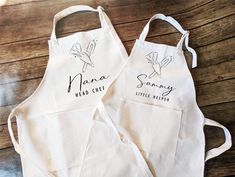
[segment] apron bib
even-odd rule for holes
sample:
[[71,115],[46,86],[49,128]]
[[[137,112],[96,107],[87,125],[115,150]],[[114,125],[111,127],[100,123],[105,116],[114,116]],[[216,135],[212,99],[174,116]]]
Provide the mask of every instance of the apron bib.
[[[99,120],[94,120],[98,113],[103,115],[101,100],[109,86],[119,74],[126,64],[127,54],[109,19],[103,11],[101,7],[94,9],[88,6],[73,6],[56,14],[54,18],[53,28],[51,38],[48,42],[49,46],[49,60],[45,74],[39,86],[31,96],[13,109],[9,116],[8,123],[9,132],[15,149],[21,156],[23,172],[24,177],[72,177],[85,176],[90,176],[94,166],[99,165],[101,161],[94,161],[93,166],[82,165],[84,160],[89,161],[85,156],[97,154],[100,154],[106,157],[105,161],[113,165],[122,164],[116,173],[112,172],[108,173],[110,177],[121,176],[117,173],[124,169],[126,173],[129,169],[129,175],[135,177],[145,176],[143,170],[140,170],[138,160],[132,154],[131,148],[118,139],[117,134],[113,133],[115,129],[111,128],[105,121]],[[61,38],[57,38],[55,33],[56,23],[61,19],[66,16],[79,11],[89,11],[99,13],[99,17],[101,22],[101,28],[96,29],[84,32],[80,32]],[[14,137],[11,125],[11,119],[16,116],[18,135],[18,143]],[[125,164],[124,157],[130,157],[130,161]],[[102,168],[108,169],[107,163]],[[104,148],[103,143],[109,148]],[[115,170],[115,165],[111,167]],[[93,174],[92,176],[102,176]]]
[[[109,90],[104,99],[105,105],[114,122],[118,126],[120,131],[136,144],[141,151],[154,177],[203,177],[205,160],[212,158],[222,153],[231,147],[231,137],[229,132],[226,128],[214,121],[205,119],[196,102],[194,83],[185,59],[182,48],[183,44],[189,52],[191,52],[193,57],[192,66],[196,67],[197,63],[196,60],[197,56],[194,50],[188,46],[189,33],[183,29],[177,21],[170,17],[167,17],[162,14],[156,14],[149,20],[139,38],[135,43],[130,56],[128,64]],[[158,44],[145,41],[149,28],[150,22],[156,19],[161,19],[173,25],[176,29],[182,33],[182,37],[177,46],[171,46],[163,44]],[[205,124],[222,128],[225,134],[225,143],[218,148],[213,149],[206,153],[206,157],[204,157],[205,153],[205,140],[203,128]]]

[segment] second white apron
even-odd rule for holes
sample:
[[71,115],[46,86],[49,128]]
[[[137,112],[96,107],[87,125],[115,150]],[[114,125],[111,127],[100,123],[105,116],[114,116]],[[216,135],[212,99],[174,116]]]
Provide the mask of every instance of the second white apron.
[[[161,177],[203,177],[204,173],[204,165],[205,161],[222,153],[231,147],[231,137],[229,132],[225,127],[214,121],[205,118],[197,105],[194,84],[183,53],[182,47],[184,43],[187,50],[193,54],[192,66],[195,67],[197,63],[196,61],[197,57],[195,51],[188,46],[189,33],[183,29],[177,21],[170,17],[167,17],[162,14],[156,14],[150,19],[133,48],[127,65],[124,70],[112,86],[106,96],[104,102],[108,112],[115,123],[119,128],[123,134],[128,136],[140,149],[154,176]],[[161,19],[173,25],[176,29],[182,33],[182,37],[176,46],[163,45],[145,41],[149,28],[150,22],[156,19]],[[203,129],[205,125],[216,126],[224,130],[226,142],[218,148],[213,149],[206,153],[205,158],[205,139]]]

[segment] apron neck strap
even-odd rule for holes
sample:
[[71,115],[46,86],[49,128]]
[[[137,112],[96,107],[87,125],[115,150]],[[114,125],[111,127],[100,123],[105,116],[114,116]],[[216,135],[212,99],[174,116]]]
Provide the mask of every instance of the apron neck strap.
[[189,40],[189,32],[183,29],[182,27],[176,20],[169,16],[166,16],[162,14],[155,14],[155,15],[151,17],[147,24],[145,26],[139,38],[140,41],[145,41],[146,38],[149,31],[150,24],[153,20],[158,19],[165,21],[169,23],[175,27],[182,35],[181,39],[177,45],[178,50],[182,50],[183,43],[188,51],[192,54],[192,68],[196,67],[197,65],[197,55],[195,51],[195,50],[188,46]]
[[103,28],[107,26],[108,26],[108,21],[107,23],[106,16],[105,16],[103,11],[104,9],[100,6],[98,6],[97,9],[95,9],[89,6],[83,5],[79,5],[75,6],[72,6],[61,11],[54,16],[53,25],[53,27],[50,39],[54,42],[58,43],[57,42],[56,31],[56,25],[58,21],[67,16],[74,13],[78,12],[87,11],[94,12],[98,12],[99,14],[99,18],[101,23],[101,27]]

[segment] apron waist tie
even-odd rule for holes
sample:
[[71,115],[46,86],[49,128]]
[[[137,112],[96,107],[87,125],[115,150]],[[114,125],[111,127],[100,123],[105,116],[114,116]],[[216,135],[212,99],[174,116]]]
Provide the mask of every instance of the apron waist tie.
[[215,121],[207,118],[205,118],[205,125],[217,127],[222,128],[224,132],[225,136],[225,140],[224,144],[223,144],[217,148],[214,148],[206,152],[205,161],[206,162],[208,160],[218,156],[224,152],[231,148],[232,144],[231,135],[227,128]]
[[11,139],[16,152],[24,158],[30,161],[44,176],[45,174],[45,177],[54,177],[54,175],[48,171],[43,169],[35,162],[30,158],[28,156],[23,150],[19,143],[17,141],[14,135],[12,128],[12,124],[11,120],[15,117],[17,118],[17,113],[15,109],[13,109],[10,114],[8,118],[8,129],[10,136]]

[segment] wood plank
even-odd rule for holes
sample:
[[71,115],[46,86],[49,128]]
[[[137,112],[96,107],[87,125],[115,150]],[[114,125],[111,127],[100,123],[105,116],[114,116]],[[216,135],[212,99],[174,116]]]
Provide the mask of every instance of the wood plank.
[[127,6],[133,5],[136,4],[144,3],[149,2],[153,2],[153,0],[117,0],[119,1],[115,0],[110,0],[106,1],[102,0],[97,0],[96,3],[97,6],[102,4],[102,6],[107,8],[112,7]]
[[[222,37],[227,37],[222,32],[228,30],[219,31],[218,29],[216,34],[214,34],[216,37],[212,39],[210,35],[205,37],[209,43],[213,43],[216,39],[221,42],[216,43],[203,47],[201,47],[197,50],[198,54],[198,58],[199,66],[201,62],[203,65],[212,64],[215,62],[219,63],[220,62],[233,59],[235,56],[235,51],[233,50],[233,46],[235,42],[235,37],[224,41],[220,41]],[[7,45],[0,46],[2,57],[0,57],[0,63],[3,62],[19,60],[40,56],[46,55],[48,54],[47,43],[44,37],[44,40],[34,40],[25,42],[21,42]],[[154,37],[149,39],[149,41],[156,42],[172,44],[172,43],[176,44],[180,35],[177,33],[173,33],[173,34]],[[16,75],[22,71],[17,70],[11,70],[11,67],[8,67],[10,72],[4,72],[6,70],[0,69],[1,74],[0,83],[10,82],[13,81],[17,81],[17,77],[12,77],[7,75]],[[124,43],[128,51],[130,51],[133,44],[133,40],[128,42]],[[46,59],[44,57],[39,59],[33,59],[33,61],[38,61],[40,60],[45,62],[41,64],[44,65],[46,64]],[[231,21],[233,19],[235,27],[235,15],[233,18],[227,21]],[[17,68],[16,64],[24,65],[16,63],[12,65]],[[2,53],[5,51],[10,48],[12,48],[5,53]],[[214,27],[218,25],[216,20]],[[198,34],[195,38],[201,37]],[[224,23],[224,19],[222,19],[221,23]],[[225,26],[225,29],[228,29],[227,26]],[[32,60],[27,62],[32,63]],[[198,28],[194,30],[201,30]],[[228,47],[224,48],[224,46],[225,45]],[[189,38],[193,40],[193,37]],[[218,60],[216,57],[218,54]],[[10,73],[12,71],[15,73]],[[26,61],[23,63],[27,63]],[[1,73],[5,73],[3,74],[3,76]],[[34,63],[37,64],[38,62]],[[230,23],[225,23],[228,24]],[[19,68],[20,70],[20,65]]]
[[0,88],[0,104],[1,106],[5,106],[15,104],[17,104],[24,100],[35,91],[41,80],[41,78],[37,78],[37,79],[28,80],[20,82],[12,83],[4,85],[3,84]]
[[43,77],[46,67],[48,61],[48,57],[38,57],[40,58],[35,58],[27,60],[19,61],[11,63],[8,63],[0,65],[0,85],[2,84],[14,82],[23,80],[27,80],[36,78]]
[[207,84],[196,86],[197,96],[197,103],[198,101],[199,106],[204,106],[222,103],[235,101],[235,79],[231,79],[229,80],[224,80],[224,81]]
[[[47,62],[47,57],[41,57],[39,58],[33,58],[35,59],[26,60],[22,62],[17,62],[4,64],[0,66],[0,84],[34,78],[41,77],[43,76],[44,72]],[[214,63],[208,59],[215,61],[220,62],[228,60],[232,60],[230,59],[235,56],[235,52],[232,47],[235,41],[235,38],[233,38],[228,40],[220,42],[210,45],[206,46],[206,49],[202,48],[204,47],[199,48],[198,53],[199,58],[198,61],[204,61],[204,58],[200,59],[200,55],[206,58],[210,64]],[[211,81],[209,77],[203,77],[207,80],[205,81],[202,80],[202,84],[203,82],[205,83],[210,82],[214,79],[215,80],[222,80],[224,79],[233,77],[232,71],[234,67],[234,61],[232,61],[228,63],[225,63],[226,65],[221,64],[219,65],[221,69],[217,70],[218,74],[214,76],[214,74],[210,76],[212,80]],[[196,83],[200,84],[201,80],[200,79],[202,75],[207,73],[207,69],[203,68],[205,69],[200,69],[192,70],[193,74],[195,72],[194,76],[196,81]],[[221,48],[220,52],[216,52],[219,56],[217,61],[215,57],[215,52],[208,52],[210,48],[218,51],[219,48]],[[125,47],[126,46],[129,51],[131,49],[129,48],[133,45],[133,41],[132,41],[125,43]],[[216,70],[216,66],[211,66],[209,71],[214,72],[212,71]],[[225,50],[225,52],[222,52],[223,46],[226,45],[229,50]],[[169,41],[172,39],[175,39],[175,37],[168,37]],[[226,68],[230,70],[223,70],[223,68]],[[224,74],[221,78],[219,74]],[[155,39],[160,37],[155,37],[154,41],[158,39]],[[29,47],[33,46],[28,44],[27,46]],[[196,75],[201,73],[201,75]],[[40,44],[37,45],[40,46]]]
[[[47,57],[41,57],[39,58],[35,58],[18,62],[8,63],[0,65],[0,84],[2,84],[24,80],[42,77],[45,71],[46,65],[48,61]],[[212,82],[219,81],[227,79],[234,78],[234,74],[233,72],[235,65],[233,59],[232,61],[228,61],[217,65],[213,65],[205,68],[197,68],[192,70],[192,72],[196,85],[200,85],[200,84]],[[229,48],[233,49],[231,44],[235,43],[235,38],[233,38],[228,40],[217,43],[207,46],[206,50],[203,49],[203,47],[198,50],[198,56],[202,55],[206,59],[210,58],[215,61],[216,60],[212,57],[216,57],[213,51],[207,53],[208,49],[212,49],[214,48],[218,49],[225,45]],[[224,55],[224,59],[220,53],[222,53],[222,48],[219,53],[219,59],[217,62],[221,62],[235,56],[235,50],[225,50]],[[126,47],[130,50],[130,46],[133,45],[133,42],[125,43]],[[200,52],[206,52],[206,54],[202,53]],[[226,56],[230,55],[230,58]],[[204,60],[204,58],[198,60]],[[210,60],[209,63],[213,63]],[[231,53],[227,52],[230,51]]]
[[[107,6],[115,7],[116,6],[123,6],[139,3],[148,2],[152,0],[137,0],[139,1],[132,0],[118,1],[114,1],[110,0],[108,1],[104,1],[103,3]],[[2,4],[5,6],[10,5],[15,5],[19,4],[32,2],[43,1],[44,3],[48,3],[49,0],[8,0],[2,0]],[[64,1],[69,1],[67,0],[60,0],[61,4]],[[51,1],[55,2],[57,0],[50,0]],[[97,5],[99,2],[100,1],[97,1]],[[85,4],[85,1],[84,2]]]
[[[0,17],[0,33],[6,37],[0,39],[0,44],[7,43],[35,38],[43,37],[47,37],[50,35],[53,16],[57,12],[71,5],[78,4],[84,4],[95,6],[97,5],[93,1],[89,0],[83,0],[78,2],[70,0],[62,3],[59,1],[55,1],[53,2],[49,1],[46,3],[42,2],[22,4],[15,6],[3,6]],[[137,21],[150,18],[151,14],[153,14],[160,11],[169,14],[178,13],[185,10],[204,3],[203,0],[193,1],[189,1],[179,0],[171,5],[170,6],[168,1],[160,1],[158,4],[154,1],[144,3],[140,3],[127,6],[108,7],[106,8],[105,4],[105,0],[99,2],[99,4],[105,7],[108,14],[112,20],[113,24],[127,23],[128,22]],[[91,18],[87,18],[88,14],[84,14],[75,15],[71,17],[66,18],[69,25],[64,25],[64,20],[61,20],[60,24],[64,26],[57,31],[60,33],[64,33],[73,32],[79,30],[79,31],[96,27],[99,23],[95,13],[88,16]],[[184,2],[184,6],[178,6],[179,2]],[[53,4],[53,8],[48,8],[48,6],[52,6]],[[14,14],[14,19],[12,19],[12,14]],[[34,13],[36,9],[38,13]],[[228,1],[223,1],[226,3]]]
[[235,46],[235,39],[234,37],[232,38],[226,39],[215,43],[204,46],[197,48],[198,60],[198,66],[203,67],[212,65],[227,61],[233,60],[235,57],[235,51],[233,46]]
[[[213,22],[231,15],[235,14],[235,6],[234,4],[233,6],[231,1],[226,1],[222,4],[221,1],[214,1],[210,3],[193,10],[192,11],[188,11],[184,13],[172,15],[172,17],[176,19],[185,29],[190,30],[190,31],[194,29]],[[143,28],[138,29],[138,26],[144,26],[148,21],[148,19],[140,22],[132,22],[133,25],[129,25],[128,23],[120,25],[120,31],[118,31],[121,36],[124,32],[126,36],[120,39],[131,40],[136,39],[140,34]],[[167,23],[159,20],[157,20],[153,22],[152,21],[150,31],[148,35],[148,37],[158,36],[161,35],[176,32],[176,30],[171,26]],[[221,28],[219,29],[223,29],[225,28]],[[216,13],[212,13],[215,12],[216,10]],[[210,14],[210,16],[207,15]]]
[[210,105],[201,107],[202,112],[204,113],[205,117],[207,117],[211,119],[215,120],[224,125],[228,125],[231,124],[235,125],[235,102],[230,102],[226,103],[218,104],[214,105]]
[[[7,119],[12,109],[18,105],[7,105],[9,106],[4,106],[0,108],[0,116],[1,114],[0,121],[0,125],[6,124],[7,123]],[[15,120],[12,121],[15,122]]]
[[48,41],[47,43],[48,38],[38,38],[40,39],[35,39],[13,43],[10,44],[0,45],[0,63],[12,62],[17,61],[33,58],[45,56],[48,56]]
[[[193,38],[191,38],[191,42],[189,43],[193,44],[192,47],[197,47],[210,44],[220,40],[227,39],[232,37],[235,35],[234,24],[234,19],[235,19],[234,15],[221,19],[220,21],[216,21],[214,24],[210,23],[202,27],[197,30],[192,31],[191,34],[193,36],[200,34],[201,34],[197,39]],[[221,32],[223,33],[223,38],[221,34],[219,38],[216,38],[218,37],[213,35],[218,34]],[[211,36],[211,38],[209,42],[207,41],[208,39],[204,38],[207,36]],[[225,30],[220,30],[222,29],[227,29]],[[224,24],[225,23],[227,24]]]
[[[42,37],[42,38],[24,41],[2,45],[0,45],[0,63],[8,62],[35,57],[39,57],[44,56],[48,54],[47,43],[48,37]],[[137,39],[143,27],[147,23],[147,19],[142,21],[139,21],[131,23],[125,24],[116,25],[115,27],[120,35],[121,40],[125,42],[126,41],[133,40]],[[186,25],[187,29],[195,28],[209,22],[213,22],[221,16],[216,16],[212,17],[208,20],[199,20],[193,16],[190,21],[188,19],[191,12],[188,12],[187,16],[180,15],[182,16],[177,17],[180,22],[182,22],[183,26]],[[168,24],[163,22],[157,21],[157,23],[154,22],[154,24],[150,32],[149,37],[157,36],[171,33],[177,31]],[[206,16],[207,11],[199,8],[200,11],[202,11],[202,15]],[[232,14],[231,10],[229,8],[224,15]],[[217,31],[213,36],[221,36],[224,34],[217,33],[221,31]],[[220,14],[225,11],[220,9],[214,9],[212,10],[222,11],[219,13],[214,14]],[[178,37],[177,40],[171,41],[174,45],[178,42]],[[198,21],[198,23],[191,23],[191,21]],[[207,35],[206,39],[210,38],[212,37]],[[191,34],[190,39],[195,37]],[[224,29],[229,28],[226,25]],[[78,27],[76,31],[80,31]],[[66,34],[61,35],[66,37]],[[197,31],[193,33],[198,34]],[[216,26],[215,28],[219,25],[215,24]],[[218,7],[214,5],[213,7]],[[161,25],[161,28],[158,26]],[[195,35],[196,37],[199,35]],[[234,19],[231,20],[234,21]],[[235,21],[233,24],[234,25]]]
[[[189,42],[191,47],[195,48],[204,46],[227,39],[231,38],[235,36],[235,29],[234,31],[235,25],[235,15],[231,15],[231,16],[226,17],[208,24],[195,28],[192,30],[190,30],[190,37]],[[164,43],[176,46],[179,37],[179,33],[173,33],[166,36],[166,35],[157,36],[153,38],[149,38],[149,40],[147,41]]]
[[205,175],[205,177],[234,177],[235,171],[234,165],[235,161],[235,150],[230,150],[219,156],[206,162]]
[[[20,61],[15,62],[7,63],[0,65],[0,84],[5,84],[13,82],[43,77],[46,67],[48,61],[47,56],[46,57],[42,57],[36,58]],[[235,69],[235,60],[231,60],[229,61],[220,63],[216,65],[212,65],[208,67],[200,67],[196,68],[191,71],[196,85],[199,85],[212,82],[220,81],[228,79],[235,78],[235,73],[233,72]],[[232,54],[235,58],[235,53],[233,49]],[[227,58],[223,59],[221,60],[226,60]],[[221,44],[224,45],[224,43]],[[234,40],[235,42],[235,37]]]
[[41,1],[43,0],[1,0],[0,3],[0,9],[1,7],[1,6],[5,6],[14,5],[25,3],[32,2]]
[[212,65],[207,67],[200,68],[196,68],[192,70],[193,80],[194,78],[195,85],[199,85],[214,82],[216,82],[229,79],[235,78],[235,60],[231,60],[231,61],[224,62],[216,65]]
[[[8,147],[12,147],[13,145],[9,134],[7,125],[6,124],[4,125],[0,125],[0,149],[3,149]],[[16,123],[13,123],[12,126],[14,134],[15,132],[15,136],[17,139],[17,132]]]
[[1,150],[0,151],[0,177],[23,177],[22,172],[21,164],[20,160],[20,156],[17,154],[13,148],[9,148]]

